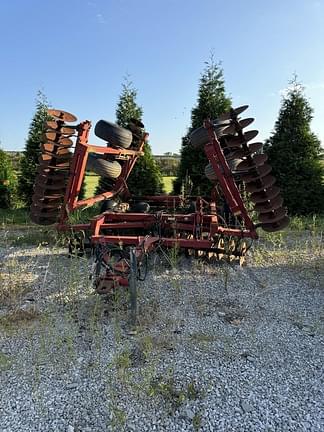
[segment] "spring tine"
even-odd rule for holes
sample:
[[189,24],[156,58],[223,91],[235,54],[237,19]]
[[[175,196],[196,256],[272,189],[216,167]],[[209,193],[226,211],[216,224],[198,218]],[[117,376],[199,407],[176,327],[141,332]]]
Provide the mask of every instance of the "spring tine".
[[[246,110],[247,108],[248,110],[249,105],[244,105],[239,107],[238,107],[234,109],[233,110],[234,115],[238,116],[240,114]],[[227,112],[222,114],[218,117],[218,120],[227,120],[232,118],[232,112],[230,111]]]
[[285,228],[289,225],[290,220],[288,216],[284,216],[282,219],[273,223],[263,223],[257,226],[263,227],[262,228],[263,230],[267,232],[275,232],[281,230]]
[[246,191],[250,193],[259,192],[263,190],[267,189],[271,187],[275,184],[276,180],[274,176],[268,175],[254,182],[248,183],[246,186]]
[[257,204],[254,206],[254,210],[259,213],[267,213],[271,211],[275,210],[279,208],[283,205],[283,198],[280,196],[275,197],[277,198],[267,201]]
[[58,120],[60,120],[66,122],[73,122],[77,121],[77,117],[70,113],[62,110],[52,109],[48,109],[48,111],[47,111],[50,116]]

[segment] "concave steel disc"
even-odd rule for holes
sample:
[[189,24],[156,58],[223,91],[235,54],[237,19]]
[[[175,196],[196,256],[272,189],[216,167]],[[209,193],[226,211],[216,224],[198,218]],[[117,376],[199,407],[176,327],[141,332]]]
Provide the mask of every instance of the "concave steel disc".
[[40,191],[38,194],[34,194],[32,197],[32,203],[36,204],[49,205],[55,205],[58,207],[62,205],[62,200],[61,196],[58,200],[58,198],[44,198]]
[[281,196],[277,196],[275,199],[260,203],[255,205],[254,210],[258,212],[259,213],[267,213],[270,211],[275,210],[279,208],[283,205],[283,199]]
[[36,178],[36,182],[37,182],[41,183],[50,181],[55,182],[64,182],[65,185],[67,182],[67,173],[63,172],[41,172],[43,173],[39,173]]
[[57,202],[53,201],[51,202],[47,202],[44,200],[34,200],[32,206],[30,207],[35,208],[51,209],[55,209],[59,210],[61,208],[62,204],[62,202]]
[[41,217],[31,214],[30,217],[31,221],[38,225],[52,225],[57,223],[57,217],[53,218],[45,218]]
[[285,208],[281,207],[275,210],[267,213],[261,213],[259,216],[259,220],[261,223],[270,224],[280,221],[286,214],[287,212]]
[[[235,115],[238,115],[245,111],[247,108],[248,110],[249,105],[244,105],[239,107],[238,107],[233,110]],[[231,119],[231,111],[228,111],[228,112],[221,114],[218,118],[218,120],[226,120]]]
[[275,184],[276,180],[274,176],[268,175],[259,180],[247,184],[246,187],[246,191],[250,193],[258,192],[267,189],[271,187]]
[[263,144],[261,143],[253,143],[248,146],[248,150],[246,150],[243,148],[237,149],[239,150],[234,150],[233,152],[226,156],[226,159],[231,160],[231,159],[242,158],[252,154],[256,152],[261,150],[263,148]]
[[64,152],[57,152],[53,153],[53,152],[46,151],[41,154],[41,156],[42,160],[46,161],[47,160],[51,160],[51,158],[57,159],[58,160],[62,162],[66,162],[70,160],[72,157],[72,153],[68,152],[70,151]]
[[273,186],[275,187],[270,188],[265,191],[253,193],[250,196],[250,200],[254,203],[256,204],[261,203],[265,201],[271,200],[275,198],[280,194],[280,190],[279,187]]
[[254,173],[244,174],[241,177],[242,180],[246,183],[254,182],[255,181],[267,175],[272,171],[272,167],[269,165],[265,163],[265,164],[260,166],[256,168]]
[[46,191],[42,190],[35,190],[34,195],[33,193],[33,197],[35,200],[59,200],[64,198],[64,193],[54,193],[52,190],[50,194],[49,192],[43,193]]
[[55,118],[56,119],[61,120],[67,122],[73,122],[77,121],[77,117],[70,113],[62,110],[52,109],[48,109],[48,111],[47,111],[50,116]]
[[59,208],[57,207],[46,208],[41,205],[42,204],[38,205],[33,204],[31,207],[31,212],[36,216],[55,217],[57,216],[59,212]]
[[69,169],[70,165],[69,161],[63,162],[59,162],[58,160],[56,164],[53,160],[54,159],[48,160],[44,160],[40,157],[39,159],[39,163],[42,168],[47,169],[49,168],[55,170],[65,170]]
[[243,129],[253,123],[254,119],[255,118],[245,118],[247,119],[240,120],[239,123],[239,128],[237,129],[234,123],[229,126],[223,131],[224,135],[228,134],[231,135],[235,134],[237,132],[242,129]]
[[51,141],[47,141],[42,143],[41,145],[41,149],[43,148],[44,150],[49,151],[53,151],[56,149],[68,149],[73,146],[73,142],[67,138],[65,139],[68,141],[64,142],[58,141],[59,142]]
[[236,171],[247,171],[252,168],[257,167],[264,164],[267,161],[268,157],[266,154],[258,154],[254,156],[253,156],[251,161],[247,160],[242,161],[238,166],[237,165]]
[[267,232],[275,232],[281,230],[285,228],[289,225],[290,220],[288,216],[284,216],[282,219],[274,223],[268,224],[261,224],[262,229]]
[[60,190],[65,190],[66,186],[66,183],[61,181],[50,184],[49,184],[46,182],[38,182],[37,180],[37,188],[49,190],[57,190],[62,191]]
[[45,130],[45,133],[54,133],[58,135],[63,135],[70,136],[74,134],[75,132],[75,128],[70,127],[66,126],[64,127],[59,128],[61,129],[53,129],[49,128]]
[[243,137],[238,136],[232,137],[225,137],[225,144],[229,147],[238,147],[242,146],[242,143],[246,143],[251,140],[255,138],[258,134],[258,131],[256,130],[250,130],[252,131],[248,131],[243,134]]

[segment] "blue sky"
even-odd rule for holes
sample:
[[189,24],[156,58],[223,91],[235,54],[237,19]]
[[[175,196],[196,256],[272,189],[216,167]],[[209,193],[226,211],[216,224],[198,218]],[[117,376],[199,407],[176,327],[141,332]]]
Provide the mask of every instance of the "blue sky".
[[199,78],[212,49],[216,59],[222,61],[227,93],[232,97],[233,105],[250,104],[248,115],[256,118],[255,127],[260,130],[260,138],[265,139],[272,129],[280,106],[281,94],[295,71],[306,88],[306,94],[314,110],[313,129],[324,144],[324,0],[222,1],[214,0],[72,0],[0,0],[0,50],[1,54],[0,83],[0,133],[1,147],[7,150],[22,150],[35,107],[35,99],[38,88],[44,91],[53,107],[65,109],[77,115],[79,120],[90,119],[95,123],[99,118],[115,121],[115,110],[124,76],[129,73],[138,93],[138,103],[143,106],[145,126],[150,133],[150,142],[154,153],[159,154],[168,151],[180,151],[181,139],[190,123],[190,113],[197,100]]

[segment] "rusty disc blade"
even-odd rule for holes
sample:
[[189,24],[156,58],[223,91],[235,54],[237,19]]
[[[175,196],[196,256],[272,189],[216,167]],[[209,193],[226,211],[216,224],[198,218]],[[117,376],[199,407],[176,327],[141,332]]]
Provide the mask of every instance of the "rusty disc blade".
[[280,190],[279,187],[275,186],[273,186],[265,191],[252,193],[250,197],[250,200],[254,203],[256,204],[271,200],[275,198],[280,194]]
[[54,191],[48,192],[47,192],[43,190],[35,190],[33,196],[33,198],[36,200],[51,200],[55,201],[62,200],[64,197],[64,193],[55,193]]
[[36,204],[49,205],[55,205],[58,207],[62,205],[62,198],[56,199],[58,198],[45,198],[39,194],[34,194],[32,197],[32,203]]
[[259,142],[255,142],[257,143],[252,143],[248,145],[248,150],[250,154],[258,152],[263,149],[263,143]]
[[59,212],[59,206],[53,207],[54,206],[48,207],[43,206],[41,203],[39,205],[35,204],[32,204],[31,208],[31,212],[35,215],[42,215],[46,216],[49,215],[53,217],[55,217]]
[[247,174],[243,174],[241,177],[244,182],[247,183],[253,182],[267,175],[272,171],[272,167],[269,165],[265,163],[265,164],[258,167],[254,170],[254,172]]
[[[247,109],[248,109],[249,105],[245,105],[238,107],[234,109],[233,110],[234,114],[237,115],[241,114],[243,112]],[[231,119],[232,115],[231,111],[224,113],[219,116],[218,119],[219,120],[226,120]]]
[[48,152],[58,154],[71,154],[68,147],[62,146],[62,147],[58,144],[57,143],[53,144],[48,142],[41,144],[41,150],[45,152]]
[[45,169],[62,170],[68,170],[70,166],[70,165],[69,161],[63,162],[61,162],[57,161],[56,164],[52,157],[50,160],[43,160],[40,156],[39,161],[39,166]]
[[252,168],[257,167],[264,164],[267,161],[268,157],[266,154],[258,154],[250,158],[253,160],[245,160],[243,161],[237,166],[236,171],[247,171]]
[[285,228],[289,225],[290,220],[288,216],[284,216],[282,219],[276,222],[267,224],[262,224],[260,225],[264,231],[269,232],[275,232],[281,230]]
[[45,121],[44,124],[45,129],[47,129],[47,128],[55,130],[61,127],[63,123],[62,121],[52,120],[48,120],[50,121]]
[[32,203],[32,207],[41,207],[45,209],[60,209],[62,205],[62,201],[49,201],[38,199],[40,200],[35,199],[35,200],[33,199]]
[[58,135],[63,135],[70,136],[74,134],[75,132],[75,128],[67,126],[63,127],[62,127],[56,130],[57,129],[52,129],[50,128],[46,129],[45,133],[54,133]]
[[250,193],[258,192],[267,189],[271,187],[275,184],[276,180],[274,176],[268,175],[254,182],[248,183],[246,186],[246,191]]
[[57,217],[50,219],[45,218],[37,216],[36,216],[31,213],[30,217],[31,221],[38,225],[52,225],[56,223],[57,223]]
[[64,182],[65,185],[67,182],[67,173],[57,172],[45,172],[43,173],[39,173],[36,178],[36,182],[39,183],[45,183],[49,181],[54,182]]
[[246,143],[251,140],[255,138],[258,134],[258,131],[256,130],[250,130],[252,131],[248,131],[243,134],[243,137],[238,136],[227,138],[225,136],[225,142],[228,147],[238,147],[242,146],[242,143]]
[[63,142],[59,141],[57,142],[53,141],[49,141],[43,142],[41,145],[41,149],[42,147],[47,151],[54,151],[54,149],[69,149],[73,145],[72,141],[67,138],[66,137],[67,142]]
[[49,190],[56,190],[60,191],[65,190],[66,186],[66,183],[63,181],[58,181],[54,183],[52,181],[52,184],[48,184],[48,182],[43,182],[38,179],[36,181],[37,188]]
[[52,158],[53,158],[61,162],[65,162],[69,161],[72,157],[72,153],[68,152],[52,152],[46,151],[41,154],[42,161],[43,160],[49,160]]
[[48,109],[48,111],[47,111],[50,116],[56,118],[54,119],[61,120],[67,122],[72,122],[77,121],[77,117],[70,113],[62,110],[52,109]]
[[234,125],[236,124],[231,124],[231,125],[224,129],[223,134],[225,135],[227,134],[232,135],[250,125],[254,120],[254,118],[247,118],[239,121],[239,126]]
[[287,212],[285,208],[281,207],[277,209],[267,213],[261,213],[259,216],[259,220],[261,223],[270,224],[280,221],[286,214]]
[[277,196],[275,199],[271,200],[261,203],[255,205],[254,210],[258,212],[259,213],[267,213],[273,210],[275,210],[279,208],[283,205],[283,199],[281,196]]
[[232,151],[232,153],[228,154],[225,158],[229,160],[233,159],[237,159],[245,157],[262,149],[263,145],[262,143],[253,143],[249,145],[247,150],[243,149],[245,148],[240,148],[237,150]]

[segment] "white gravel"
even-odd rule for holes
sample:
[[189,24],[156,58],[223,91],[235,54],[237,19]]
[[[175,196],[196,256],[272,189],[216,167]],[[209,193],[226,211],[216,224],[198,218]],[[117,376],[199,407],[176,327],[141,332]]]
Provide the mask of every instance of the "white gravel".
[[[136,335],[129,335],[127,322],[128,314],[123,294],[112,302],[93,294],[88,276],[89,262],[85,259],[68,259],[62,250],[46,247],[21,247],[0,249],[1,272],[8,275],[0,280],[4,287],[10,281],[13,291],[23,283],[24,291],[0,307],[0,432],[43,431],[92,432],[113,431],[324,431],[324,288],[323,247],[313,253],[288,254],[285,249],[273,256],[256,253],[245,268],[225,264],[204,265],[183,260],[176,270],[154,268],[140,287],[139,327]],[[30,319],[14,321],[10,319],[12,310],[26,313]]]

